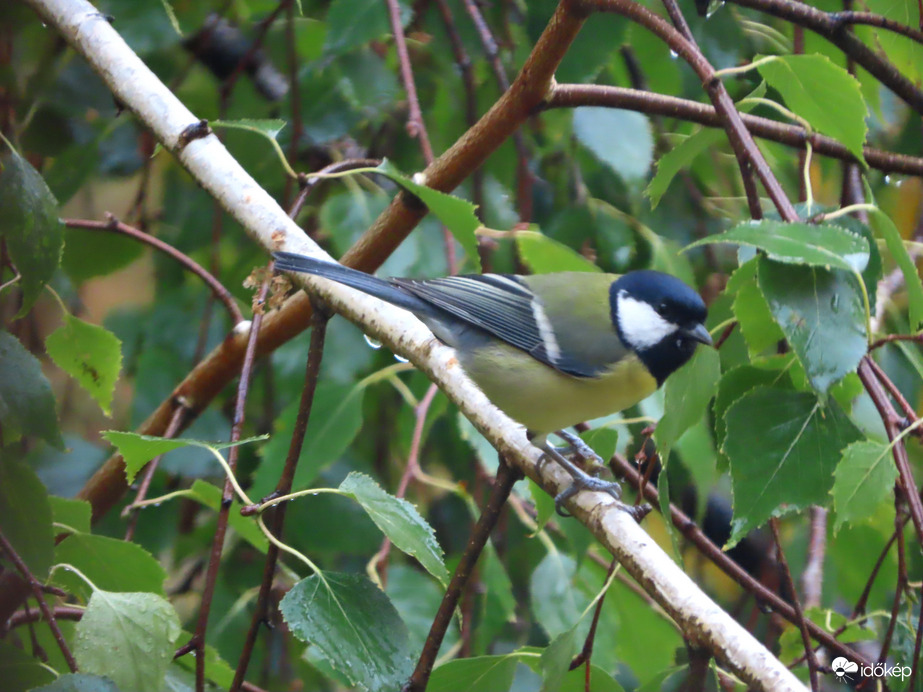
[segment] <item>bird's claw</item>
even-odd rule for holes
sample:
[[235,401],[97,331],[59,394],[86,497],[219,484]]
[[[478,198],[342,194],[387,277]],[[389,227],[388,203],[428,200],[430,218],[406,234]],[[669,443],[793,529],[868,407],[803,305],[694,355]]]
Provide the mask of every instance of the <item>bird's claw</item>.
[[620,501],[621,495],[621,488],[618,482],[612,481],[608,481],[591,476],[586,473],[581,476],[575,476],[572,484],[556,496],[554,501],[556,513],[563,517],[572,516],[564,510],[564,504],[572,497],[582,490],[606,492],[622,505]]

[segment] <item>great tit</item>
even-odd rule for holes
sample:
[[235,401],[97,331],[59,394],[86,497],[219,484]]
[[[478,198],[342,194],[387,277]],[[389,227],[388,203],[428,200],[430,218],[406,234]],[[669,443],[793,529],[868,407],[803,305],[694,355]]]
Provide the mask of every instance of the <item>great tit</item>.
[[424,323],[439,340],[455,349],[466,373],[498,408],[526,427],[532,442],[565,468],[575,482],[554,500],[560,514],[564,502],[581,489],[602,490],[620,499],[619,485],[589,476],[546,442],[547,435],[554,432],[570,443],[583,457],[596,457],[574,436],[562,432],[562,428],[629,408],[655,391],[671,373],[688,361],[699,343],[711,345],[712,341],[704,324],[707,309],[699,294],[672,275],[650,270],[634,271],[620,276],[600,273],[564,272],[524,276],[491,274],[455,276],[424,280],[400,278],[381,279],[337,264],[294,253],[275,252],[275,270],[307,273],[333,280],[410,311]]

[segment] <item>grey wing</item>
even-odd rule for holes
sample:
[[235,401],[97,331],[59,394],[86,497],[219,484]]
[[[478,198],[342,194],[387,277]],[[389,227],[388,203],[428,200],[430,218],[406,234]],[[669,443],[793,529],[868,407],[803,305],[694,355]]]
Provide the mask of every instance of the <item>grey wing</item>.
[[561,352],[551,326],[540,304],[536,304],[533,293],[513,275],[484,274],[449,277],[427,280],[391,279],[396,285],[456,318],[485,331],[497,338],[528,353],[539,361],[565,373],[582,377],[597,375],[600,369],[578,361]]

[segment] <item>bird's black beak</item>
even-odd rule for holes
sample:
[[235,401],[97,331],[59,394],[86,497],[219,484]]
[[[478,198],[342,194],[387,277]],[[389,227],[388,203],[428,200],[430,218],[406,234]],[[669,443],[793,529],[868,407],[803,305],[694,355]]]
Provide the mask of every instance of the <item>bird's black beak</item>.
[[713,341],[706,327],[701,323],[690,329],[682,329],[681,332],[686,338],[708,346],[713,346]]

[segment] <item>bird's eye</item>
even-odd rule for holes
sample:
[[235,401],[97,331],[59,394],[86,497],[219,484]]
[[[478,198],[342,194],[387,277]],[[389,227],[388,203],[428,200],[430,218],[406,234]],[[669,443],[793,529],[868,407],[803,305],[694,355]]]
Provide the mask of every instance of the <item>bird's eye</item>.
[[683,348],[684,342],[682,338],[677,338],[676,343],[676,347],[679,349]]
[[657,313],[661,316],[666,316],[668,311],[668,307],[667,303],[663,302],[658,304],[655,309]]

